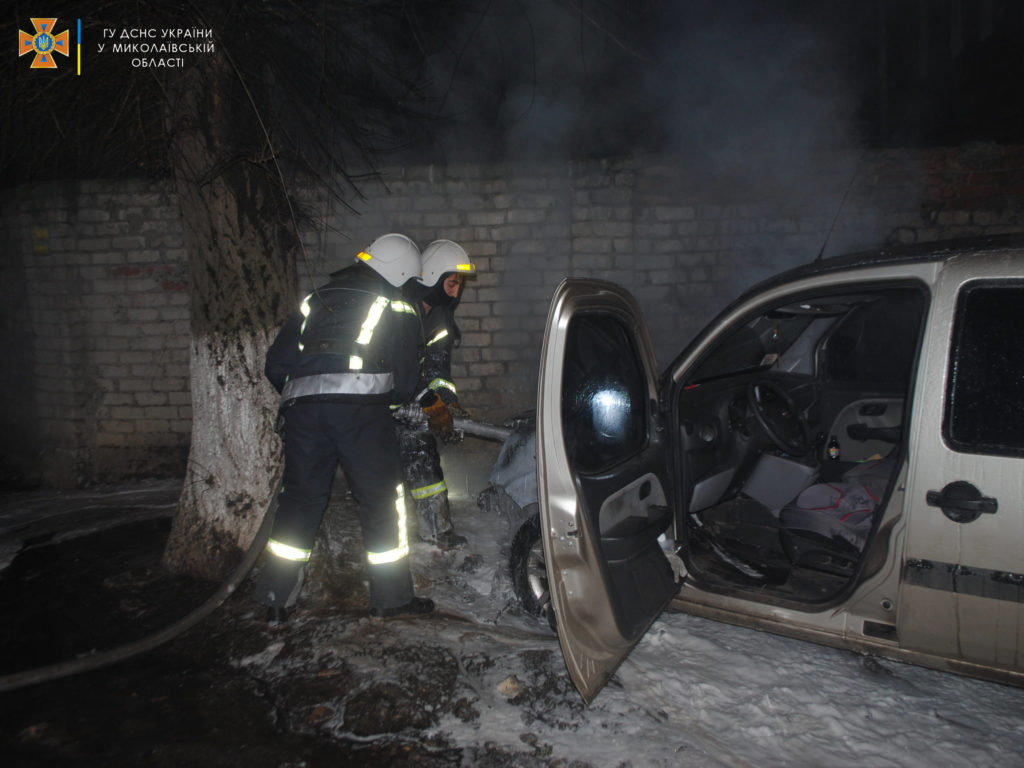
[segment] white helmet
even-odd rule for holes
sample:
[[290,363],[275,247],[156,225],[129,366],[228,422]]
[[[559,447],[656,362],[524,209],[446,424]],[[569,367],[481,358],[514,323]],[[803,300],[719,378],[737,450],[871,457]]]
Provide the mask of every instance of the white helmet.
[[403,234],[390,233],[378,237],[363,251],[357,254],[356,259],[364,262],[387,280],[392,285],[400,287],[412,277],[417,277],[421,270],[420,251],[413,241]]
[[427,286],[434,286],[443,275],[449,273],[459,273],[465,275],[473,274],[476,270],[467,253],[461,246],[449,240],[436,240],[428,245],[424,250],[422,256],[422,272],[418,281]]

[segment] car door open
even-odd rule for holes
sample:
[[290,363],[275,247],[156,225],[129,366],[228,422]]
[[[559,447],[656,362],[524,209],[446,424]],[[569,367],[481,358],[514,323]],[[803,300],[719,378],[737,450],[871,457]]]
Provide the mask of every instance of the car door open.
[[537,409],[537,458],[541,535],[559,639],[570,677],[588,704],[679,588],[658,537],[672,525],[671,492],[666,460],[666,435],[660,424],[657,366],[639,307],[629,293],[612,284],[586,280],[564,280],[554,292],[542,350]]

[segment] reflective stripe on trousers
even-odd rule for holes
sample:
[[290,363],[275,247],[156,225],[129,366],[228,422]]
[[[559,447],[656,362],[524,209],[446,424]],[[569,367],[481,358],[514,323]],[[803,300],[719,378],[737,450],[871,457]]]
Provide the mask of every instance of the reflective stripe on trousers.
[[446,492],[447,490],[446,482],[443,480],[429,485],[411,489],[411,494],[414,499],[418,501],[424,500]]
[[396,488],[396,498],[395,505],[397,514],[398,534],[398,546],[390,550],[378,552],[367,551],[367,562],[373,565],[378,565],[395,562],[409,555],[409,548],[406,524],[406,511],[404,485],[400,483]]
[[284,560],[295,562],[308,562],[311,556],[312,550],[294,547],[270,538],[266,547],[268,552],[275,556]]

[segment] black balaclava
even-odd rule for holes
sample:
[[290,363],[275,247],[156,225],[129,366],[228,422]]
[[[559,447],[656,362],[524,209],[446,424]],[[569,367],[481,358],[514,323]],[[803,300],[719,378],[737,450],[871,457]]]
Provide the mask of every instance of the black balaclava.
[[449,296],[444,290],[444,283],[448,276],[456,273],[452,272],[446,272],[440,276],[435,285],[427,289],[425,293],[420,297],[422,301],[432,307],[447,307],[453,310],[457,307],[465,286],[465,281],[463,280],[458,293],[455,297]]

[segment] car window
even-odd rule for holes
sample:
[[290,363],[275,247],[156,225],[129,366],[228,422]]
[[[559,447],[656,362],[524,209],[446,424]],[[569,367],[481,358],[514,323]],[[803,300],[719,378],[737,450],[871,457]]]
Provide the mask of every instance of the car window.
[[917,291],[895,291],[882,294],[877,298],[855,305],[836,325],[830,333],[824,351],[823,367],[826,381],[848,388],[866,388],[872,390],[904,391],[909,381],[920,327],[923,299]]
[[801,335],[814,319],[814,315],[773,312],[756,317],[732,331],[696,368],[692,381],[698,383],[739,373],[773,366],[779,359]]
[[574,316],[568,330],[561,405],[564,438],[570,463],[575,472],[593,472],[617,462],[639,451],[646,443],[647,404],[643,371],[630,329],[617,317],[600,313],[582,313]]
[[977,282],[964,287],[958,298],[949,366],[943,433],[948,445],[961,452],[1024,456],[1024,357],[1018,332],[1024,322],[1024,284]]
[[[917,289],[890,289],[871,293],[811,295],[777,307],[758,315],[731,331],[696,367],[691,382],[698,383],[746,372],[768,369],[814,375],[820,364],[825,379],[835,383],[874,390],[906,387],[912,368],[925,298]],[[815,354],[822,338],[827,339],[818,361]]]

